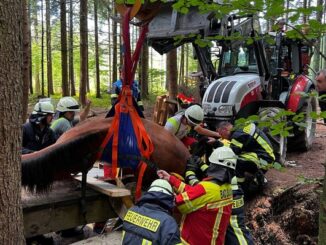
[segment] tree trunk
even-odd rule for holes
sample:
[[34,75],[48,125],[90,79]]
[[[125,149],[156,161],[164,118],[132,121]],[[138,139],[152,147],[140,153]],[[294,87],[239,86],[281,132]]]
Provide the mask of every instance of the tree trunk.
[[[320,68],[319,63],[320,65],[320,56],[316,51],[315,53],[312,66],[315,71],[319,71]],[[322,23],[323,11],[323,10],[316,12],[316,20],[320,23]],[[321,38],[317,38],[315,42],[315,46],[316,50],[320,50],[322,52],[324,51],[322,50],[321,49]],[[323,6],[323,0],[318,0],[316,6]]]
[[67,54],[67,33],[66,14],[66,0],[60,0],[60,13],[61,33],[61,64],[62,84],[62,95],[64,96],[68,96],[69,94],[68,74]]
[[31,61],[30,52],[30,34],[29,19],[28,4],[27,0],[23,0],[23,53],[23,74],[22,72],[23,78],[23,94],[22,115],[22,123],[26,122],[27,117],[28,105],[28,97],[30,82],[30,59]]
[[43,8],[44,8],[43,0],[41,0],[41,94],[44,98],[45,94],[45,86],[44,69],[44,12]]
[[[33,17],[34,35],[35,35],[34,40],[36,44],[36,46],[39,46],[38,26],[38,15],[37,0],[33,1]],[[36,59],[35,64],[35,73],[34,77],[35,83],[35,90],[36,94],[40,95],[40,63],[39,59]]]
[[84,106],[86,103],[86,91],[88,79],[88,70],[87,72],[88,64],[88,36],[87,15],[87,0],[80,0],[80,89],[79,87],[80,95],[80,101]]
[[169,98],[172,99],[176,99],[177,93],[178,93],[177,82],[177,78],[178,74],[177,69],[177,51],[178,50],[174,49],[167,53],[167,76],[168,86]]
[[141,78],[140,82],[141,90],[141,97],[143,98],[147,98],[149,94],[148,91],[148,77],[149,59],[149,55],[148,46],[146,42],[145,41],[142,48],[141,57],[141,67],[140,65],[141,71]]
[[23,52],[22,41],[23,35],[21,31],[23,28],[23,5],[21,1],[1,0],[0,9],[0,14],[1,18],[0,25],[0,84],[0,119],[0,140],[1,147],[0,158],[0,212],[1,216],[0,235],[0,244],[13,245],[25,245],[23,231],[23,218],[21,201],[21,131],[23,94],[22,67],[23,58],[22,57]]
[[108,86],[107,90],[110,91],[111,89],[111,84],[112,84],[110,80],[112,77],[111,78],[112,70],[112,64],[111,59],[112,61],[112,57],[111,48],[112,50],[111,43],[111,23],[110,19],[111,11],[110,5],[108,5],[108,19],[107,17],[108,23],[108,81],[109,79],[107,86]]
[[46,0],[46,35],[47,53],[47,75],[48,93],[48,98],[49,96],[54,94],[53,87],[52,68],[52,59],[51,40],[51,30],[50,19],[51,15],[50,0]]
[[[307,14],[303,14],[303,23],[306,24],[308,19],[308,18]],[[306,9],[307,7],[307,0],[303,0],[303,8]]]
[[100,78],[99,61],[99,55],[98,38],[98,19],[97,10],[98,4],[97,0],[94,0],[94,16],[95,34],[95,56],[96,74],[96,98],[101,98],[100,87]]
[[75,96],[76,94],[75,82],[74,77],[74,57],[73,53],[74,49],[73,38],[73,2],[74,1],[70,0],[70,4],[69,25],[69,76],[70,82],[69,80],[70,88],[70,92],[71,96]]
[[[320,201],[320,205],[319,222],[319,229],[318,244],[321,245],[325,245],[326,243],[326,171],[325,174],[323,184],[323,191],[321,195]],[[326,163],[325,161],[324,166],[326,169]]]
[[182,45],[181,48],[180,58],[179,79],[179,83],[180,85],[184,85],[184,52],[185,54],[184,49],[184,45]]
[[32,68],[32,55],[31,40],[32,42],[31,29],[32,22],[31,15],[31,1],[29,1],[27,2],[28,6],[29,22],[29,39],[30,43],[29,48],[29,56],[30,60],[29,75],[29,90],[30,94],[32,94],[34,93],[33,89],[33,85]]
[[[286,0],[286,6],[285,7],[287,12],[285,14],[285,23],[289,23],[289,13],[288,12],[289,8],[290,0]],[[288,25],[285,25],[285,29],[286,31],[288,27],[286,26]]]
[[[117,65],[118,67],[117,60],[118,53],[117,40],[117,23],[115,19],[113,20],[112,33],[112,40],[113,46],[112,63],[112,69],[113,67],[112,74],[112,82],[115,82],[117,79]],[[116,12],[115,7],[113,11],[113,16],[116,17]]]
[[151,71],[149,75],[150,75],[149,90],[150,93],[154,92],[153,91],[153,49],[150,49],[150,55],[149,59],[150,63],[150,69]]
[[186,78],[185,77],[186,86],[188,86],[188,82],[189,66],[189,44],[186,44],[185,55],[186,60],[185,61],[185,76]]
[[121,66],[123,63],[124,49],[123,47],[124,43],[123,45],[122,30],[122,24],[119,24],[118,27],[119,31],[120,29],[119,33],[121,33],[117,36],[119,36],[119,45],[118,43],[119,49],[119,62]]

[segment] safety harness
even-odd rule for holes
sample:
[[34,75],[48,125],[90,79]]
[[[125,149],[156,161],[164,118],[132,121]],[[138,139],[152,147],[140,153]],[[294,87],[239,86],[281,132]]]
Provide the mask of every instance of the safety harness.
[[[118,165],[121,167],[130,167],[139,173],[136,188],[136,200],[140,197],[141,193],[142,179],[147,166],[145,161],[150,159],[150,157],[153,151],[153,144],[142,122],[140,114],[132,94],[131,88],[133,83],[142,45],[145,39],[145,36],[148,30],[148,22],[144,24],[141,28],[140,36],[137,42],[135,50],[132,56],[131,55],[129,27],[129,22],[137,13],[141,6],[140,1],[137,0],[133,6],[128,8],[126,13],[123,17],[123,33],[122,33],[125,49],[123,70],[122,89],[117,102],[108,115],[114,114],[113,120],[105,138],[101,145],[100,149],[99,158],[112,164],[112,178],[116,178]],[[130,156],[123,159],[119,156]],[[112,154],[103,154],[109,152]]]

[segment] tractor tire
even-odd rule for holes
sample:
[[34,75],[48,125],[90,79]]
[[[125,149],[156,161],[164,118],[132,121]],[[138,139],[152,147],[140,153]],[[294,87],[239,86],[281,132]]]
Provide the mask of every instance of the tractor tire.
[[313,141],[315,137],[316,129],[316,119],[312,119],[310,115],[311,112],[316,112],[317,110],[317,101],[316,97],[309,97],[306,102],[305,105],[296,113],[300,113],[303,112],[305,116],[304,122],[306,123],[306,127],[302,128],[296,125],[294,125],[294,136],[290,138],[289,139],[289,150],[294,151],[308,151],[312,146]]
[[[284,137],[280,135],[272,135],[270,129],[266,127],[267,128],[263,128],[264,133],[266,134],[270,141],[274,150],[275,157],[275,161],[283,165],[284,165],[285,161],[286,161],[287,145],[287,137]],[[275,116],[279,113],[280,109],[281,108],[273,107],[268,107],[266,108],[261,108],[259,112],[259,114],[260,120],[265,121],[271,121],[273,125],[274,124],[277,124],[286,119],[283,118],[279,119],[275,119]]]

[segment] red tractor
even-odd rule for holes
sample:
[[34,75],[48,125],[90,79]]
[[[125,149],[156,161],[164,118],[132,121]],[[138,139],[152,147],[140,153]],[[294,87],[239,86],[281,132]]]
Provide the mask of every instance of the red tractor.
[[[273,136],[269,134],[278,156],[278,161],[284,162],[288,145],[292,148],[308,150],[311,146],[315,133],[315,122],[310,116],[311,111],[316,111],[316,99],[312,97],[301,97],[302,92],[309,92],[314,90],[314,84],[307,76],[307,67],[309,63],[309,48],[299,40],[290,40],[280,31],[271,36],[276,42],[271,45],[267,45],[260,31],[259,22],[252,16],[227,16],[221,19],[216,19],[213,13],[202,14],[195,8],[191,8],[187,14],[181,14],[175,11],[170,4],[165,4],[150,23],[147,37],[150,45],[161,54],[188,42],[192,43],[203,74],[200,87],[202,91],[202,105],[205,115],[205,120],[210,128],[214,128],[220,121],[225,120],[233,121],[239,118],[245,118],[251,115],[260,115],[262,120],[275,120],[275,124],[281,120],[274,117],[282,108],[296,113],[304,111],[304,120],[306,127],[302,130],[299,123],[292,123],[288,120],[287,126],[294,126],[288,138],[280,135]],[[209,40],[209,46],[201,45],[204,41]],[[183,38],[176,41],[176,37],[183,35]]]

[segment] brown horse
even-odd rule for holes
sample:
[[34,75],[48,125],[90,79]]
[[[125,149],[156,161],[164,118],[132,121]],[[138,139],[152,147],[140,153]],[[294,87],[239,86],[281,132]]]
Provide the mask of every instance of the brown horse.
[[[22,182],[23,186],[27,186],[31,191],[47,191],[53,182],[53,181],[65,178],[71,174],[91,168],[94,163],[101,144],[105,137],[112,122],[113,118],[101,118],[98,117],[89,119],[73,128],[62,135],[55,144],[37,152],[27,154],[22,156]],[[142,119],[144,125],[154,145],[154,149],[150,161],[157,165],[158,169],[163,169],[170,172],[175,172],[182,175],[184,173],[186,162],[190,156],[189,152],[183,144],[174,136],[155,123],[146,119]],[[149,167],[145,174],[144,182],[149,183],[156,178],[154,169]]]

